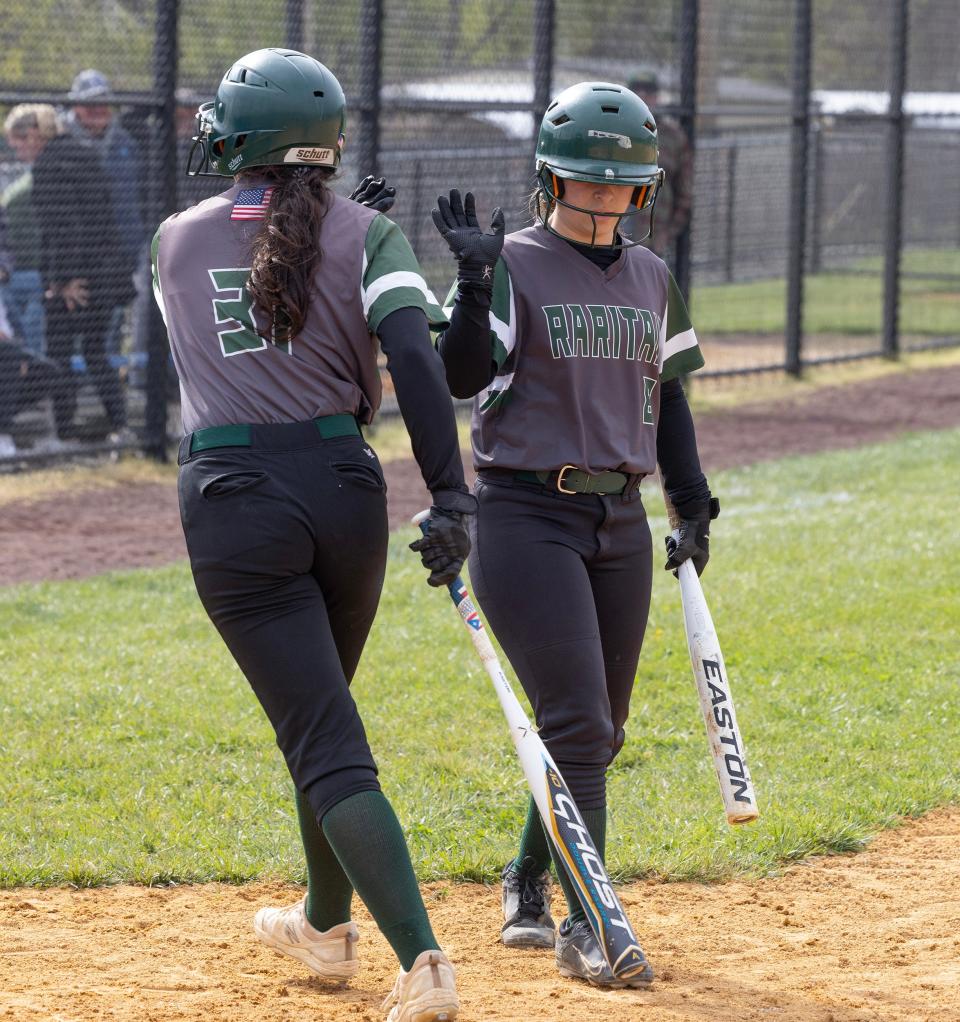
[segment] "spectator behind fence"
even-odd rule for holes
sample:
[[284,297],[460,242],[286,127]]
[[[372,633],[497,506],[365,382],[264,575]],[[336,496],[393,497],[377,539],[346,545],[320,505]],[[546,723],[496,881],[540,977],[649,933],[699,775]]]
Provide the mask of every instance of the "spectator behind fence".
[[[145,340],[136,336],[143,333],[150,294],[149,279],[149,243],[144,206],[146,194],[140,148],[117,114],[110,82],[100,70],[86,68],[75,76],[67,99],[78,101],[64,119],[67,130],[76,137],[90,144],[99,157],[105,178],[109,183],[118,243],[135,282],[136,298],[129,330],[134,339],[133,347],[138,350],[145,348]],[[121,349],[127,301],[115,305],[107,345],[107,354],[118,354]]]
[[7,350],[13,348],[13,333],[2,297],[0,297],[0,459],[12,456],[18,452],[13,438],[8,431],[16,411],[13,406],[13,390],[16,383],[16,371],[7,356]]
[[[119,246],[131,268],[140,257],[147,238],[143,205],[145,198],[140,153],[131,135],[122,124],[112,105],[112,91],[108,79],[100,71],[89,69],[77,73],[67,99],[87,101],[75,105],[65,118],[65,125],[70,134],[90,144],[99,158],[110,188],[114,219]],[[100,98],[105,102],[95,104],[88,101]]]
[[52,361],[20,345],[15,336],[15,331],[7,315],[2,298],[0,298],[0,460],[14,456],[19,452],[11,431],[16,415],[30,405],[45,399],[53,393],[60,376],[59,369]]
[[75,437],[76,381],[69,369],[78,337],[88,373],[106,410],[114,440],[126,426],[126,410],[119,377],[106,358],[106,345],[114,306],[130,300],[133,294],[132,278],[118,241],[110,195],[97,154],[88,144],[71,135],[57,133],[55,110],[50,106],[37,106],[42,144],[33,163],[33,201],[41,232],[40,263],[46,291],[47,354],[64,370],[53,400],[57,436],[62,440]]
[[[6,216],[1,206],[0,208],[0,285],[6,285],[10,278],[13,266],[12,258],[7,239],[7,227]],[[2,301],[2,293],[0,293],[0,301]],[[6,316],[4,320],[6,323]]]
[[[693,157],[685,132],[677,120],[658,111],[660,96],[659,81],[656,73],[649,72],[635,75],[628,83],[628,88],[639,96],[648,106],[656,119],[658,131],[659,165],[665,170],[665,179],[655,204],[654,234],[645,244],[672,266],[674,262],[676,240],[689,223],[692,203]],[[642,224],[638,222],[633,228],[643,233]],[[640,217],[628,218],[627,223],[640,221]]]
[[[32,164],[43,143],[35,104],[20,104],[10,110],[4,122],[4,131],[7,141],[17,158],[26,168],[23,174],[11,183],[0,196],[0,209],[6,221],[8,242],[12,266],[8,267],[9,276],[1,290],[13,331],[30,351],[41,355],[45,347],[43,288],[40,271],[40,231],[32,200]],[[48,130],[56,130],[53,124]]]

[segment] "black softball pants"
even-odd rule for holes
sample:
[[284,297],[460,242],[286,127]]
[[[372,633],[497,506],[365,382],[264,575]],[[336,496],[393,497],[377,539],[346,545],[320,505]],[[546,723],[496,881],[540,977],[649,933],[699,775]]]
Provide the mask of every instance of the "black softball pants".
[[486,618],[515,671],[531,703],[539,731],[581,810],[598,809],[606,804],[605,783],[607,767],[623,745],[625,723],[649,609],[652,574],[651,535],[639,494],[607,496],[561,493],[531,484],[485,480],[481,471],[475,490],[480,504],[473,530],[469,568],[473,589]]
[[114,306],[101,291],[92,291],[89,305],[70,311],[60,296],[46,300],[46,335],[47,355],[59,365],[62,371],[54,392],[54,415],[58,435],[64,435],[72,425],[77,403],[77,383],[71,368],[71,362],[76,340],[79,335],[88,374],[95,387],[109,419],[111,429],[116,430],[125,426],[127,420],[124,395],[118,372],[109,363],[106,348]]
[[181,457],[179,492],[181,516],[196,587],[204,607],[268,715],[296,787],[307,797],[319,821],[339,801],[362,790],[379,790],[376,766],[349,688],[376,612],[384,578],[387,544],[386,488],[378,459],[359,435],[322,440],[313,422],[252,426],[252,447],[217,448]]

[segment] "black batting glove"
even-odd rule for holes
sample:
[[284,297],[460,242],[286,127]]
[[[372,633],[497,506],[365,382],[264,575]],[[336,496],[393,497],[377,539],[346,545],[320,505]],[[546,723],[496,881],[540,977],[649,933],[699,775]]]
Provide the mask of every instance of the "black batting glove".
[[458,289],[463,287],[474,292],[478,291],[488,296],[492,295],[494,270],[503,246],[505,222],[501,207],[496,207],[491,215],[490,232],[484,232],[478,224],[474,195],[468,191],[462,201],[459,190],[451,189],[448,197],[438,196],[438,207],[432,211],[433,220],[437,229],[446,241],[458,262]]
[[709,559],[709,536],[710,522],[718,516],[720,507],[718,499],[712,497],[705,503],[678,507],[677,512],[680,517],[679,537],[675,538],[672,534],[664,538],[668,559],[663,569],[676,573],[681,563],[689,559],[693,564],[698,576],[702,575]]
[[410,549],[420,553],[422,563],[430,572],[427,582],[430,586],[439,587],[448,585],[458,577],[472,545],[464,523],[465,514],[432,506],[426,532],[421,538],[409,544]]
[[359,184],[350,196],[351,200],[376,210],[381,213],[385,213],[391,209],[395,203],[396,191],[395,187],[386,186],[384,177],[377,178],[367,175]]

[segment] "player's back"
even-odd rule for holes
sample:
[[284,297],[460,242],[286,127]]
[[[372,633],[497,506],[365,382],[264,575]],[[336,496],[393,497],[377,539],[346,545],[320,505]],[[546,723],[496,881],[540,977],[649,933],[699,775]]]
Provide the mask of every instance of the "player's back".
[[261,228],[269,199],[267,183],[236,186],[166,220],[154,239],[154,283],[167,326],[172,354],[180,380],[184,430],[234,423],[301,421],[318,416],[348,412],[366,420],[379,403],[380,388],[375,345],[368,328],[361,297],[365,237],[376,212],[330,193],[316,242],[322,254],[314,276],[309,308],[301,331],[292,341],[273,343],[269,318],[254,302],[246,286],[250,273],[253,240]]

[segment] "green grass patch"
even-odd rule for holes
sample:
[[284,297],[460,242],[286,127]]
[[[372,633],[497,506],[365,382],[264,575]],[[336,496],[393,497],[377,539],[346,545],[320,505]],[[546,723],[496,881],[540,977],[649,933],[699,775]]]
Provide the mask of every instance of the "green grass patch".
[[[960,555],[953,500],[928,499],[920,516],[918,494],[944,494],[944,465],[960,463],[960,430],[907,437],[886,445],[765,464],[717,475],[712,482],[724,503],[705,586],[725,652],[762,813],[759,823],[736,831],[726,826],[698,710],[683,634],[676,583],[659,570],[625,749],[610,773],[610,866],[615,875],[714,880],[737,874],[762,875],[809,854],[858,848],[879,827],[960,798],[960,734],[955,721],[960,667],[955,567]],[[270,731],[251,693],[202,612],[185,565],[70,582],[25,586],[1,591],[0,885],[228,880],[303,876],[288,777]],[[525,807],[525,787],[491,687],[445,594],[430,590],[403,534],[393,537],[384,602],[354,688],[388,791],[405,826],[420,877],[493,878],[514,847]],[[663,516],[653,516],[654,535],[664,532]]]
[[[879,260],[865,260],[857,264],[858,269],[877,270],[873,276],[833,271],[805,276],[803,329],[807,335],[878,335],[882,329],[883,291],[882,265]],[[778,278],[737,284],[694,287],[691,299],[691,311],[698,333],[703,337],[720,334],[782,334],[786,328],[786,280]],[[903,267],[906,272],[954,274],[955,280],[916,279],[904,276],[901,286],[900,324],[902,332],[909,335],[956,336],[960,322],[960,252],[938,252],[920,251],[906,254]]]

